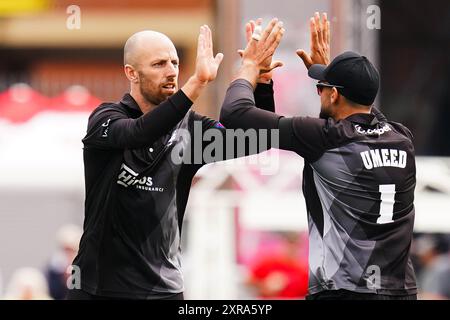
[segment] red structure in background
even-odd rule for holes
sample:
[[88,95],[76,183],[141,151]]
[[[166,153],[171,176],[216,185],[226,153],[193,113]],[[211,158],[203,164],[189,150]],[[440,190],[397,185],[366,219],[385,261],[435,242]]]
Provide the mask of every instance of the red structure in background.
[[16,124],[26,122],[39,112],[47,108],[50,104],[50,99],[42,95],[34,90],[26,84],[20,83],[12,86],[7,90],[0,94],[0,118]]
[[75,85],[70,87],[62,93],[52,99],[50,109],[55,111],[68,112],[90,112],[98,106],[102,101],[90,94],[90,93],[84,86]]
[[29,85],[23,83],[19,83],[12,86],[7,90],[0,94],[0,118],[8,121],[14,124],[19,124],[27,122],[40,112],[48,111],[59,112],[84,112],[89,113],[101,103],[99,99],[91,95],[87,89],[81,86],[72,86],[59,95],[53,98],[49,98],[32,89]]

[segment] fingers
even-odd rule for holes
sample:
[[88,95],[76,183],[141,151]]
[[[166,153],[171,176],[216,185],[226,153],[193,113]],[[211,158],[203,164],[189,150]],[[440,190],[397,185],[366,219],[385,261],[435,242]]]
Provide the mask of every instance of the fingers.
[[206,49],[210,50],[212,55],[213,44],[212,43],[212,33],[208,25],[206,25],[204,26],[206,31],[205,30],[206,36],[205,35],[206,42]]
[[[246,38],[247,42],[250,42],[251,39],[256,27],[256,22],[254,20],[250,20],[246,25]],[[260,25],[262,21],[261,19],[260,19],[257,20],[261,20]]]
[[323,12],[325,13],[322,13],[322,20],[320,26],[321,32],[322,44],[324,45],[328,44],[329,38],[329,29],[330,31],[328,17],[327,18],[327,13]]
[[216,64],[217,64],[218,67],[221,63],[224,57],[225,56],[221,53],[218,53],[214,59]]
[[284,65],[283,62],[279,61],[276,61],[272,62],[272,63],[270,67],[271,70],[275,70],[274,69],[282,67]]
[[318,11],[316,12],[313,19],[314,19],[315,32],[317,32],[317,43],[324,45],[324,44],[328,44],[330,40],[330,24],[328,20],[327,13],[322,13],[322,18]]
[[297,54],[302,60],[305,65],[308,70],[313,64],[312,58],[303,50],[297,50]]
[[205,31],[204,26],[201,26],[198,38],[198,42],[197,51],[198,54],[204,51],[205,45]]
[[323,43],[324,41],[324,30],[319,12],[317,12],[314,14],[314,18],[316,30],[318,35],[318,39],[320,43]]
[[323,17],[324,31],[324,39],[325,43],[329,45],[331,40],[330,29],[330,23],[328,20],[327,13],[323,13]]
[[251,39],[253,32],[253,30],[251,22],[250,22],[246,24],[246,30],[245,28],[246,35],[246,39],[248,43]]
[[[271,21],[266,28],[263,33],[260,41],[264,42],[269,36],[277,24],[279,19],[275,18],[271,20]],[[258,21],[256,22],[259,22],[259,18]]]
[[270,42],[270,36],[268,40],[269,44],[269,47],[267,51],[268,55],[273,55],[273,54],[279,45],[284,34],[285,30],[282,26],[283,25],[281,21],[277,24],[277,28],[274,28],[274,32],[271,33],[271,38],[273,34],[273,38],[275,38],[271,41]]
[[[258,19],[255,24],[255,25],[253,29],[252,38],[250,42],[248,43],[253,43],[256,41],[260,41],[261,40],[262,32],[262,19]],[[252,41],[253,39],[254,41]]]
[[310,20],[310,24],[311,42],[311,49],[317,48],[319,43],[319,39],[318,32],[316,26],[315,18],[311,18]]
[[[254,20],[250,20],[251,30],[253,34],[254,31],[256,26],[256,22]],[[262,23],[262,19],[260,18],[256,21],[260,21],[259,23],[261,24]]]
[[[284,33],[283,22],[279,21],[272,30],[269,36],[266,41],[265,46],[266,48],[270,48],[277,40],[281,41],[281,37],[282,37]],[[279,41],[277,45],[276,43],[276,47],[277,47],[279,43]]]

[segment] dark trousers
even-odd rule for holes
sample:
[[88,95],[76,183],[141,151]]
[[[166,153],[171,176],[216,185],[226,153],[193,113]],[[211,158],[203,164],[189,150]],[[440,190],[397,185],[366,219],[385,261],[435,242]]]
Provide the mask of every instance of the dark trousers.
[[[93,295],[82,290],[74,289],[70,290],[69,291],[66,300],[131,300],[126,298],[110,297],[103,296]],[[184,296],[182,292],[177,294],[170,294],[158,296],[152,296],[147,299],[151,300],[184,300]]]
[[346,290],[337,290],[333,291],[329,290],[325,291],[319,293],[307,296],[305,300],[417,300],[417,295],[394,296],[377,294],[363,293],[354,292]]

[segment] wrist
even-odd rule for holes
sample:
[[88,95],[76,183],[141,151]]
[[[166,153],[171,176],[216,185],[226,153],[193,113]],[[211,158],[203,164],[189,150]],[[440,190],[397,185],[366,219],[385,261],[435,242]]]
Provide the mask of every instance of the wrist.
[[207,80],[203,80],[199,79],[199,78],[195,73],[194,75],[190,77],[189,81],[194,85],[201,88],[206,87],[206,86],[208,83],[208,81]]
[[183,87],[181,88],[184,94],[193,102],[198,98],[201,93],[208,83],[208,81],[203,81],[199,79],[196,75],[192,75]]
[[271,84],[272,82],[272,78],[270,77],[271,78],[263,77],[262,76],[258,78],[257,83],[260,84]]
[[238,72],[237,78],[241,78],[246,80],[250,82],[255,89],[257,81],[259,79],[260,73],[259,69],[256,63],[251,61],[243,61],[243,62]]
[[249,66],[254,66],[256,69],[257,65],[257,62],[252,59],[246,58],[244,57],[242,60],[242,65]]

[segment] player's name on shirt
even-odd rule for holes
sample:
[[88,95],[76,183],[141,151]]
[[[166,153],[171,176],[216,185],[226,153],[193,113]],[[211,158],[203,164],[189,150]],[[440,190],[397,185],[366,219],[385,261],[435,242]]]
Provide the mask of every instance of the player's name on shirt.
[[407,155],[406,151],[394,149],[375,149],[360,153],[364,166],[367,170],[371,170],[375,168],[384,167],[389,167],[406,168],[407,162]]

